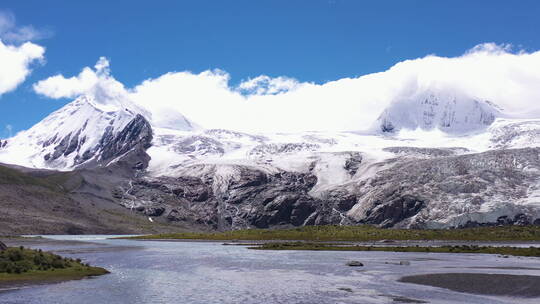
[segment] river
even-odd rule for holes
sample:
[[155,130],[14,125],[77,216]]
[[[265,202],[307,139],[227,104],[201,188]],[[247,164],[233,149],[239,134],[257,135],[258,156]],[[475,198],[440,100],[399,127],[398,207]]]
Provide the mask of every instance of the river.
[[[80,258],[93,265],[107,268],[112,273],[101,277],[0,291],[0,303],[21,304],[43,303],[92,304],[127,303],[133,304],[164,303],[202,304],[221,303],[310,303],[504,303],[538,303],[539,299],[500,297],[468,294],[455,292],[445,289],[407,283],[396,281],[402,276],[415,274],[460,272],[540,275],[540,260],[536,258],[514,257],[503,258],[497,255],[469,254],[368,252],[274,251],[251,250],[241,246],[225,246],[218,242],[142,241],[107,239],[102,236],[52,236],[57,240],[77,240],[86,242],[44,242],[28,246],[53,251],[61,255]],[[344,265],[351,260],[360,260],[365,267],[351,267]],[[408,261],[409,265],[399,265],[399,261]]]

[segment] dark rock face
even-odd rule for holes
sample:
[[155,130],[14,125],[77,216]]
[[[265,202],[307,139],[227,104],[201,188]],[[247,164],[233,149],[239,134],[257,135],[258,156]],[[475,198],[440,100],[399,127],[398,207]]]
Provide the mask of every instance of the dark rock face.
[[[66,148],[63,154],[65,156],[67,156],[76,150],[79,146],[79,139],[80,131],[79,129],[70,139],[69,144]],[[85,142],[83,140],[81,144]]]
[[[501,224],[523,225],[534,223],[536,211],[525,205],[516,208],[514,201],[526,198],[531,185],[535,185],[540,177],[540,148],[489,151],[482,153],[424,159],[400,160],[388,169],[381,171],[369,181],[358,184],[358,198],[361,203],[354,216],[356,220],[367,223],[371,223],[386,227],[443,228],[437,222],[442,222],[451,227],[473,226],[479,223],[494,225]],[[492,213],[486,212],[484,205],[489,203],[495,205]]]
[[308,174],[285,172],[269,175],[265,174],[261,171],[251,170],[247,168],[241,168],[241,178],[237,181],[230,185],[227,192],[228,196],[222,203],[231,207],[228,208],[239,211],[234,213],[241,215],[235,224],[239,225],[250,226],[261,228],[266,228],[270,226],[289,225],[302,226],[307,218],[317,209],[316,206],[321,203],[306,193],[315,185],[317,180],[315,176]]
[[212,189],[199,178],[190,177],[172,178],[164,177],[162,178],[150,179],[144,178],[133,181],[131,185],[127,187],[120,187],[116,188],[115,195],[125,207],[131,208],[148,216],[157,217],[163,217],[169,222],[183,222],[194,225],[198,225],[217,229],[218,222],[215,204]]
[[[98,159],[97,163],[106,166],[112,172],[117,175],[126,176],[132,176],[140,174],[147,168],[150,158],[146,151],[151,145],[153,135],[151,126],[143,116],[137,115],[131,122],[127,124],[121,132],[112,137],[104,135],[102,143],[101,154]],[[95,164],[90,163],[84,166],[95,166]]]
[[[145,207],[142,211],[145,215],[149,216],[153,216],[156,217],[160,216],[164,213],[165,209],[164,207],[159,206],[157,207]],[[138,210],[136,211],[140,211],[142,210]]]
[[[177,178],[165,177],[141,177],[133,181],[132,185],[117,188],[115,196],[124,206],[146,215],[160,218],[169,222],[179,222],[221,230],[334,224],[349,225],[365,223],[385,227],[408,227],[421,228],[466,227],[478,225],[518,225],[539,224],[540,220],[525,208],[521,210],[515,209],[513,201],[526,197],[528,187],[540,178],[540,170],[539,149],[521,149],[517,150],[494,151],[477,154],[454,155],[452,151],[423,151],[436,156],[413,158],[399,158],[388,160],[383,169],[371,177],[322,190],[315,195],[311,191],[317,183],[317,177],[311,173],[281,171],[269,173],[255,167],[240,165],[195,165],[185,168],[186,173]],[[353,177],[362,161],[361,155],[352,154],[345,161],[345,168]],[[492,219],[476,211],[494,199],[503,200],[497,203],[498,209],[492,214],[499,214]],[[453,221],[448,226],[437,226],[438,221],[448,221]]]
[[66,153],[68,149],[70,141],[71,133],[70,133],[65,137],[63,138],[57,146],[55,146],[54,151],[52,157],[53,160],[58,159],[61,155],[65,154],[68,155]]
[[136,149],[144,151],[151,146],[152,134],[152,130],[150,125],[146,119],[142,115],[138,114],[134,119],[125,126],[123,130],[114,136],[112,136],[110,132],[105,132],[105,133],[100,142],[100,151],[101,149],[100,161],[105,162],[109,161],[115,158],[120,157]]
[[7,249],[8,248],[4,243],[0,241],[0,251],[3,251]]
[[261,228],[280,226],[295,226],[334,223],[339,223],[342,219],[334,206],[341,210],[350,209],[355,199],[349,198],[330,202],[315,198],[307,194],[318,181],[314,175],[289,172],[281,172],[270,174],[253,168],[242,166],[232,166],[236,173],[230,180],[225,181],[222,176],[206,175],[201,177],[185,176],[178,178],[161,177],[157,178],[142,178],[135,181],[130,191],[126,191],[126,186],[116,190],[116,196],[124,206],[130,208],[136,205],[135,210],[148,215],[159,206],[161,208],[159,213],[152,212],[152,216],[161,217],[170,222],[184,222],[191,225],[200,225],[220,230],[241,229],[254,227]]
[[344,168],[351,176],[354,176],[358,170],[362,162],[362,157],[361,153],[357,152],[351,152],[351,154],[349,158],[345,161]]
[[512,225],[521,226],[536,225],[540,225],[540,219],[535,219],[523,213],[519,213],[513,217],[505,215],[497,218],[496,222],[482,223],[473,222],[469,222],[464,226],[469,227],[492,226],[501,226]]
[[[121,130],[115,134],[111,126],[106,127],[98,144],[94,147],[83,152],[79,151],[86,141],[86,137],[80,137],[81,131],[86,127],[85,123],[82,129],[71,132],[59,141],[54,148],[54,152],[44,155],[44,161],[52,162],[63,156],[67,156],[75,152],[79,153],[74,157],[75,165],[81,168],[91,168],[99,166],[105,166],[115,159],[118,162],[127,162],[132,169],[142,170],[146,168],[149,160],[145,150],[150,147],[152,139],[152,129],[149,123],[142,115],[138,114]],[[43,147],[50,146],[56,142],[58,134],[43,143]]]
[[379,201],[374,208],[366,212],[366,217],[362,221],[367,223],[376,224],[382,227],[390,227],[408,218],[417,214],[426,205],[421,199],[408,195],[401,196],[397,193],[393,193],[388,197],[386,197]]

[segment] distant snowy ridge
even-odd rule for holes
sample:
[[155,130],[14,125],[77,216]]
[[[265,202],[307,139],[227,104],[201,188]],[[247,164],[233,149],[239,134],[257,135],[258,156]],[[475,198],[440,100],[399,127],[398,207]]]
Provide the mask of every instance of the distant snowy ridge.
[[464,134],[484,129],[491,125],[497,117],[503,117],[501,110],[494,104],[488,101],[477,99],[451,92],[436,92],[428,91],[415,94],[411,97],[401,98],[392,103],[380,116],[377,120],[374,129],[384,132],[395,132],[402,129],[414,129],[419,128],[425,130],[429,130],[438,129],[451,134]]
[[[82,96],[50,115],[30,129],[2,142],[0,149],[0,162],[11,163],[36,168],[66,170],[98,163],[103,164],[107,155],[103,155],[104,147],[139,115],[148,123],[153,137],[149,154],[151,158],[150,166],[151,172],[165,174],[170,171],[169,167],[189,163],[209,161],[220,161],[280,163],[283,170],[291,170],[300,163],[309,163],[309,156],[315,153],[353,151],[368,153],[381,160],[390,156],[383,149],[394,146],[439,147],[463,147],[478,152],[500,147],[525,147],[538,141],[538,124],[509,119],[505,120],[497,119],[504,116],[503,111],[491,102],[475,99],[453,91],[441,91],[427,90],[396,101],[382,113],[375,123],[373,132],[352,133],[348,132],[319,132],[251,134],[219,129],[206,130],[179,113],[172,110],[156,122],[152,118],[153,111],[146,110],[126,99],[97,100],[89,96]],[[114,151],[125,151],[127,147],[114,147]],[[129,146],[134,143],[122,143]]]

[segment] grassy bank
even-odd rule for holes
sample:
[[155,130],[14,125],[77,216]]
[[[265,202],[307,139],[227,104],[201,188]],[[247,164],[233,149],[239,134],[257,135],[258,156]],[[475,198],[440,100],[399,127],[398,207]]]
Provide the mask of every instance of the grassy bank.
[[30,185],[43,187],[53,191],[58,191],[59,186],[43,178],[34,177],[30,175],[8,167],[0,165],[0,184],[21,185],[26,185],[24,186]]
[[84,278],[84,277],[101,275],[109,273],[106,269],[95,267],[83,263],[78,259],[63,258],[61,256],[39,250],[28,249],[22,247],[11,247],[0,252],[0,285],[15,285],[23,283],[42,283],[67,280]]
[[304,250],[327,251],[376,251],[399,252],[421,252],[444,253],[471,253],[494,254],[519,256],[540,257],[540,248],[536,247],[523,248],[517,247],[503,247],[481,246],[468,245],[454,246],[426,247],[418,246],[353,246],[333,244],[298,242],[292,242],[276,243],[272,242],[250,247],[250,249],[265,250]]
[[133,237],[129,239],[174,239],[197,240],[294,240],[317,241],[360,241],[395,240],[452,240],[475,241],[540,241],[540,226],[522,226],[487,227],[456,229],[434,230],[399,229],[384,229],[366,225],[360,226],[309,226],[290,229],[277,229],[273,230],[261,229],[240,230],[216,233],[185,233],[159,234]]

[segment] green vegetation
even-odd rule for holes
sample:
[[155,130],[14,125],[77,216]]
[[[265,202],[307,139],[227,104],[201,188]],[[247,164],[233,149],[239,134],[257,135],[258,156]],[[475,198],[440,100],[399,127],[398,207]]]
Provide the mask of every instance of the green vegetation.
[[0,165],[0,184],[19,185],[25,186],[29,185],[41,187],[45,188],[54,192],[65,192],[70,191],[80,186],[83,179],[77,172],[52,172],[31,174],[19,171],[9,167]]
[[359,241],[394,240],[456,240],[479,241],[540,241],[540,226],[516,226],[488,227],[457,229],[433,230],[399,229],[383,229],[367,225],[357,226],[329,226],[309,226],[291,229],[270,230],[266,229],[256,229],[242,230],[214,233],[183,233],[159,234],[133,237],[129,239],[189,239],[212,240],[294,240],[317,241]]
[[63,258],[61,256],[39,250],[26,249],[23,246],[19,247],[11,247],[0,252],[0,284],[11,284],[21,282],[42,282],[75,279],[79,279],[84,277],[102,275],[110,272],[100,267],[93,267],[87,264],[82,263],[80,259]]
[[58,186],[41,178],[33,177],[27,174],[23,173],[11,168],[3,166],[0,166],[0,184],[4,184],[27,185],[32,185],[44,187],[53,190],[57,190]]
[[[239,244],[252,246],[251,249],[268,250],[325,250],[348,251],[381,251],[404,252],[467,253],[478,253],[540,257],[540,248],[531,247],[527,248],[479,246],[472,245],[432,247],[418,246],[363,246],[327,242],[352,241],[357,242],[387,240],[435,240],[458,241],[540,241],[540,226],[513,226],[434,230],[396,229],[385,229],[364,225],[362,226],[310,226],[291,229],[272,230],[262,229],[256,229],[232,231],[217,233],[182,233],[149,235],[145,236],[129,237],[129,239],[182,239],[263,241],[268,240],[281,240],[289,242],[272,242],[261,244]],[[306,242],[290,242],[291,241],[308,241]]]
[[258,245],[253,247],[249,247],[250,249],[265,250],[304,250],[327,251],[377,251],[400,252],[421,252],[444,253],[471,253],[494,254],[521,256],[540,257],[540,248],[536,247],[523,248],[519,247],[501,247],[483,246],[467,245],[431,247],[421,246],[368,246],[331,244],[319,243],[295,242],[291,242],[277,243],[273,242]]

